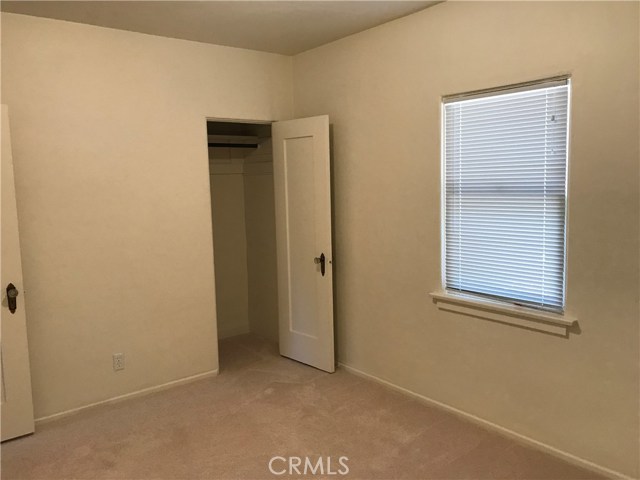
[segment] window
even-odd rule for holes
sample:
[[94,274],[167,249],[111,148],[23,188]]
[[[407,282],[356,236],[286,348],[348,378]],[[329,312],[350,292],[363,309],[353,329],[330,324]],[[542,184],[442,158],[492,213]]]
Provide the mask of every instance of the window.
[[444,98],[443,106],[443,282],[446,290],[503,300],[519,305],[561,312],[564,308],[565,276],[565,237],[570,79],[564,78],[492,91]]

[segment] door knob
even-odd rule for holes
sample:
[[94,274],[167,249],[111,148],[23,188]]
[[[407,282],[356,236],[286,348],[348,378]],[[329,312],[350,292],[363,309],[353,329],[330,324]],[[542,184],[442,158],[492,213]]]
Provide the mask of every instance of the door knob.
[[11,283],[9,283],[6,288],[7,299],[8,303],[8,307],[11,313],[15,313],[17,307],[17,303],[16,298],[18,296],[19,292],[15,286]]
[[314,263],[320,265],[322,277],[323,276],[325,275],[325,257],[324,253],[321,253],[320,257],[315,257],[314,259]]

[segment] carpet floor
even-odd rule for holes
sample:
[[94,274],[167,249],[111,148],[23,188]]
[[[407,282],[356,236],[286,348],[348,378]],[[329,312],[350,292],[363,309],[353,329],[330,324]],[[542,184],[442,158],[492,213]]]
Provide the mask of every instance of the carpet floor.
[[[543,479],[566,480],[603,478],[549,455],[522,445],[464,420],[341,370],[328,374],[279,356],[275,345],[250,335],[223,340],[220,344],[220,375],[142,397],[90,409],[72,416],[38,426],[37,434],[1,444],[2,479],[253,479],[272,478],[421,479]],[[269,471],[269,461],[274,457],[301,457],[300,476],[295,469],[278,476]],[[278,474],[288,467],[288,460],[276,459],[271,465]],[[304,474],[305,457],[309,457],[313,469]]]

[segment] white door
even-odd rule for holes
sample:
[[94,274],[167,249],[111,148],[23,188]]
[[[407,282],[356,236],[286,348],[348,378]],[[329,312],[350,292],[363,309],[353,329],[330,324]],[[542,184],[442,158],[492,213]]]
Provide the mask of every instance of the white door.
[[333,301],[330,170],[329,121],[328,115],[273,123],[273,147],[278,269],[279,331],[280,351],[282,355],[329,372],[335,372],[333,317]]
[[[34,432],[34,421],[26,328],[26,321],[17,216],[12,156],[10,138],[8,108],[2,104],[0,186],[1,220],[0,296],[2,300],[0,310],[1,334],[0,340],[1,380],[1,419],[0,428],[2,441]],[[14,288],[7,288],[11,283]],[[17,297],[12,298],[17,291]]]

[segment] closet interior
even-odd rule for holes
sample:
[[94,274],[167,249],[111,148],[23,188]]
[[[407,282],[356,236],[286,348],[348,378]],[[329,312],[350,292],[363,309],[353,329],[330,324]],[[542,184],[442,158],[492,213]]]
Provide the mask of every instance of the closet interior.
[[215,275],[215,286],[218,339],[249,333],[274,341],[278,341],[278,310],[275,218],[271,124],[208,121],[207,126]]

